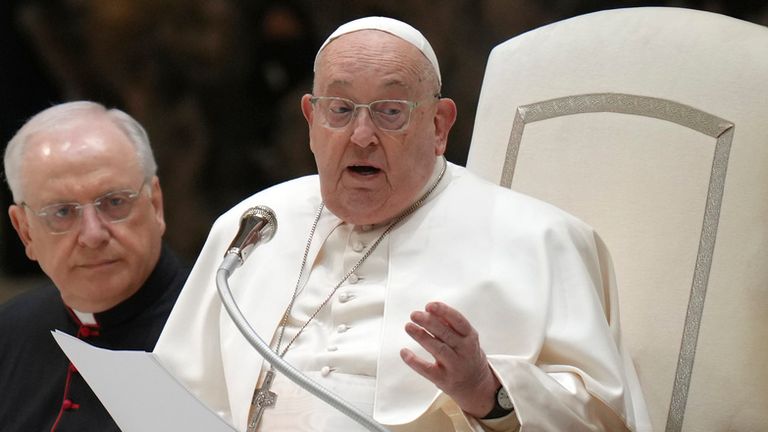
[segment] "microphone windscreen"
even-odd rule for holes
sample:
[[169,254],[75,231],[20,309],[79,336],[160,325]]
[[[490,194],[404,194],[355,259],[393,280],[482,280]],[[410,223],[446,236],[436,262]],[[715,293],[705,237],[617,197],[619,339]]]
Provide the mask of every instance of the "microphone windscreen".
[[266,206],[260,205],[247,210],[241,215],[239,228],[226,253],[237,253],[243,262],[252,249],[256,246],[270,241],[274,235],[277,229],[277,223],[276,216],[273,210]]

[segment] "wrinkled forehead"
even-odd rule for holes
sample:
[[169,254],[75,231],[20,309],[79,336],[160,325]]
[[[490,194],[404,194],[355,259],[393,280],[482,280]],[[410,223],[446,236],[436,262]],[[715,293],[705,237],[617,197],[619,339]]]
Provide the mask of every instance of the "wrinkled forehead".
[[408,24],[391,18],[383,17],[365,17],[343,24],[332,33],[324,42],[319,49],[315,59],[314,71],[317,72],[318,65],[318,61],[326,47],[334,41],[344,36],[357,32],[366,31],[377,31],[386,33],[403,41],[416,48],[429,63],[436,78],[439,87],[441,83],[441,78],[439,64],[433,48],[426,38],[416,29]]
[[[418,50],[410,44],[388,33],[374,30],[363,30],[358,32],[347,34],[329,43],[319,57],[315,76],[314,91],[324,94],[341,92],[340,96],[351,97],[346,91],[354,92],[361,97],[375,97],[400,99],[408,97],[418,97],[425,93],[433,93],[440,90],[431,65]],[[367,92],[380,92],[375,95]]]

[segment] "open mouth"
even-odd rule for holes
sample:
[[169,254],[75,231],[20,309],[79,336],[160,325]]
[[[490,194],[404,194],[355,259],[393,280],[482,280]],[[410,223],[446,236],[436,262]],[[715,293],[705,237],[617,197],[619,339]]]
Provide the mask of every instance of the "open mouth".
[[373,175],[379,173],[381,170],[378,168],[372,166],[362,165],[354,165],[347,168],[354,173],[365,176]]

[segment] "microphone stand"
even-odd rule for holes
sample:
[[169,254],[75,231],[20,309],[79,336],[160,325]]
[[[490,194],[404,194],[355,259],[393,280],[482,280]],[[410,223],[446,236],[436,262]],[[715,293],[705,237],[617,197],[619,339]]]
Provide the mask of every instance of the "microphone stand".
[[279,372],[301,387],[319,398],[366,428],[371,431],[388,432],[383,426],[361,411],[319,384],[309,378],[275,353],[258,335],[249,324],[236,303],[229,287],[228,279],[232,274],[242,263],[242,259],[237,252],[227,252],[216,274],[216,283],[220,297],[225,308],[233,322],[241,333],[263,358]]

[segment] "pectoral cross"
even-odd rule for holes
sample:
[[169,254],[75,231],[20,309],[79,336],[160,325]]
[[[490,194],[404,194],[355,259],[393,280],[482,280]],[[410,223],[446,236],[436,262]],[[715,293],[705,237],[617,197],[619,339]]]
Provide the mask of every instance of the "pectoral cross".
[[265,408],[274,406],[276,402],[277,396],[274,392],[270,391],[275,375],[272,369],[268,370],[262,385],[257,387],[254,391],[251,403],[247,428],[247,432],[255,432],[259,424]]

